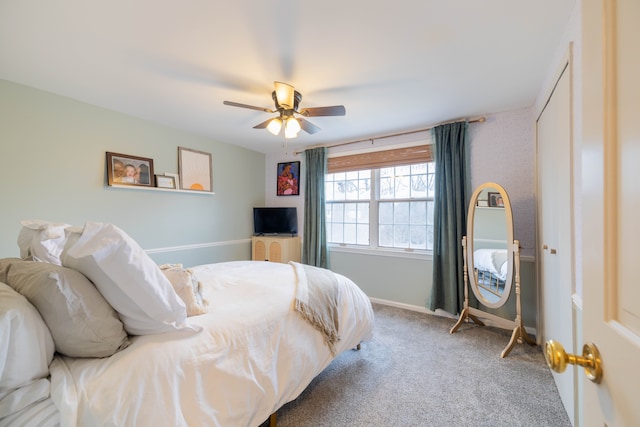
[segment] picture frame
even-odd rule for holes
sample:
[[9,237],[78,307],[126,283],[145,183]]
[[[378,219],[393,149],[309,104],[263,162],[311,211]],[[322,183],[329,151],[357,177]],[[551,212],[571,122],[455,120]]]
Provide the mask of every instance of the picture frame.
[[179,175],[176,173],[164,173],[164,176],[173,177],[175,182],[175,188],[177,189],[181,188],[180,183]]
[[194,191],[213,192],[212,165],[212,154],[202,151],[182,147],[178,147],[178,161],[180,189]]
[[286,162],[278,163],[277,168],[277,173],[276,192],[277,196],[299,196],[300,161],[292,161],[290,162]]
[[155,175],[155,177],[156,187],[160,188],[175,189],[177,188],[175,179],[173,176],[159,175]]
[[488,207],[488,200],[482,200],[478,199],[477,202],[477,206],[480,207]]
[[489,207],[504,208],[504,204],[503,202],[502,195],[498,192],[488,192],[488,203]]
[[119,185],[126,185],[148,187],[155,187],[154,174],[153,159],[125,154],[110,152],[106,152],[106,163],[108,186]]

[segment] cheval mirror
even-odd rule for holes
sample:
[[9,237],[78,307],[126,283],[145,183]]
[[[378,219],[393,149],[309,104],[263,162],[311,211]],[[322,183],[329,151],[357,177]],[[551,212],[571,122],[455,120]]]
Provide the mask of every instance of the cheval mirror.
[[[450,331],[452,335],[466,321],[470,320],[481,326],[485,326],[480,317],[488,319],[500,326],[508,329],[513,328],[511,339],[501,354],[502,358],[506,357],[516,343],[527,342],[535,346],[535,342],[527,333],[522,323],[520,293],[520,263],[519,240],[514,240],[513,219],[510,201],[506,190],[497,183],[488,182],[479,186],[472,195],[469,206],[467,224],[467,235],[462,238],[464,264],[464,302],[463,309],[457,322]],[[516,308],[516,316],[513,322],[469,305],[469,286],[481,305],[493,309],[502,307],[510,297],[513,283],[515,288]]]

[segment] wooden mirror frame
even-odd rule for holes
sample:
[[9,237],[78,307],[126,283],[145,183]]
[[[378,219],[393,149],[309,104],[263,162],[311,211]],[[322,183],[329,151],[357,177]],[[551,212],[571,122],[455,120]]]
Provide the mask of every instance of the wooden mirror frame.
[[[490,319],[500,326],[508,329],[513,328],[511,339],[501,354],[501,358],[505,358],[517,343],[526,342],[531,345],[536,345],[535,340],[529,336],[524,327],[521,314],[520,287],[520,264],[519,241],[513,239],[513,222],[510,202],[503,187],[493,182],[488,182],[479,186],[472,195],[467,222],[467,234],[473,238],[474,216],[479,194],[486,188],[497,188],[502,196],[505,207],[510,215],[505,215],[508,223],[507,250],[510,264],[508,268],[508,274],[509,292],[507,292],[507,286],[505,282],[505,291],[499,301],[494,304],[495,307],[500,307],[507,301],[511,293],[511,284],[515,281],[516,315],[515,321],[511,321],[473,307],[469,307],[469,297],[468,293],[469,283],[469,266],[471,266],[473,281],[473,291],[477,298],[479,293],[473,271],[473,243],[469,251],[467,247],[468,243],[467,236],[462,237],[463,256],[464,262],[463,270],[464,282],[464,305],[457,322],[449,331],[452,335],[462,324],[470,320],[480,326],[485,326],[480,317]],[[483,306],[487,300],[483,297],[478,299]],[[485,306],[492,308],[489,304]]]
[[[504,305],[509,298],[513,281],[514,269],[514,250],[512,242],[514,242],[514,236],[513,219],[510,201],[506,190],[497,183],[488,182],[479,186],[474,192],[471,198],[468,211],[467,226],[467,257],[466,261],[469,271],[468,279],[472,290],[479,302],[483,305],[490,308],[498,308]],[[482,209],[504,209],[505,217],[506,236],[505,247],[507,251],[507,277],[506,277],[503,291],[499,300],[495,302],[491,302],[484,297],[480,291],[478,286],[476,274],[474,272],[474,254],[475,250],[474,243],[474,231],[477,208]],[[489,202],[487,207],[481,207],[477,206],[479,197],[483,191],[494,189],[499,193],[502,198],[504,205],[503,207],[493,207]]]

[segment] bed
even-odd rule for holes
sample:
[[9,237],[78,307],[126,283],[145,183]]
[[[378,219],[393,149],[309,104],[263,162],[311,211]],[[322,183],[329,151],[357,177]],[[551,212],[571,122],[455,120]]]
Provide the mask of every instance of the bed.
[[474,263],[474,274],[478,288],[482,294],[488,300],[493,302],[499,300],[503,293],[508,270],[508,253],[506,249],[494,249],[485,248],[475,250],[473,255]]
[[[0,259],[0,304],[2,347],[0,362],[0,425],[85,426],[161,425],[182,426],[260,426],[283,405],[296,398],[319,373],[341,352],[354,349],[372,336],[374,315],[369,299],[350,279],[330,271],[295,263],[286,264],[252,261],[234,261],[185,268],[180,265],[155,265],[132,239],[112,224],[90,223],[75,229],[64,225],[64,234],[38,223],[21,252],[32,260],[18,258]],[[20,355],[26,351],[35,356],[27,378],[12,378],[12,373],[24,371],[26,362]],[[26,314],[6,316],[7,312],[23,310]],[[61,241],[52,246],[50,236],[58,236]],[[17,336],[27,328],[30,336]],[[51,257],[46,262],[34,254]],[[42,241],[50,246],[44,251]]]

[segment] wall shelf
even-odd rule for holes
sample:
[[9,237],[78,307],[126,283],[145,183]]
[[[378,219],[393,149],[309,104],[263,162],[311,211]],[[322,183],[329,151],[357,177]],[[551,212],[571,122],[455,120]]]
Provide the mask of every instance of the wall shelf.
[[214,195],[216,192],[212,192],[193,190],[173,189],[169,188],[153,187],[131,185],[127,185],[113,184],[106,187],[112,188],[132,190],[155,191],[167,192],[180,193],[186,193],[204,195]]

